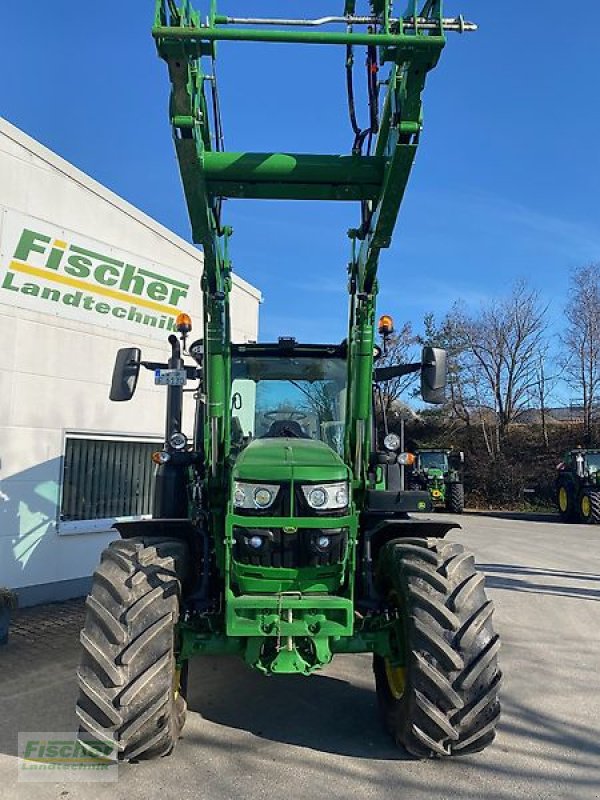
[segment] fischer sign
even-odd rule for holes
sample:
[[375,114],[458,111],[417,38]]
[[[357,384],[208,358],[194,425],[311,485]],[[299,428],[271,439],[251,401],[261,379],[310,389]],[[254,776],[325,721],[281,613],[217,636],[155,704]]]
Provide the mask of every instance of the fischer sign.
[[54,232],[48,224],[25,218],[20,221],[11,214],[5,222],[2,251],[2,268],[0,272],[0,302],[110,327],[126,325],[146,328],[145,333],[150,334],[152,329],[173,331],[176,314],[189,307],[189,282],[164,273],[166,268],[154,265],[141,265],[139,260],[119,252],[115,253],[112,248],[63,230]]

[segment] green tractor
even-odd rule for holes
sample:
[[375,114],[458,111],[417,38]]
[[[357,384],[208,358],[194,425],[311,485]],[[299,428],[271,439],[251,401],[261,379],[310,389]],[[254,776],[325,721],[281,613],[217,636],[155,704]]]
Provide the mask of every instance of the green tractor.
[[558,510],[562,521],[567,522],[582,522],[590,524],[600,524],[600,449],[587,449],[577,448],[566,453],[558,467],[558,472],[556,480],[556,493]]
[[461,514],[464,509],[464,452],[456,452],[446,449],[422,449],[414,451],[415,460],[408,478],[408,488],[428,490],[434,508],[442,508],[450,513]]
[[[493,740],[499,715],[499,639],[492,627],[492,606],[470,552],[444,536],[457,524],[411,517],[410,512],[430,508],[429,492],[399,490],[399,475],[408,458],[392,440],[378,442],[373,413],[375,385],[393,376],[420,371],[424,401],[444,401],[445,352],[427,346],[419,363],[376,368],[375,359],[377,268],[380,250],[389,244],[421,132],[421,95],[427,74],[438,62],[448,30],[464,31],[474,27],[462,19],[444,19],[439,1],[413,2],[407,17],[392,17],[391,2],[371,1],[366,15],[355,14],[355,2],[345,2],[344,15],[314,21],[272,20],[219,16],[212,2],[208,16],[198,16],[187,2],[158,1],[153,34],[172,81],[170,118],[195,241],[203,246],[203,321],[201,337],[188,344],[192,321],[184,314],[177,319],[166,362],[143,361],[138,348],[123,348],[117,355],[110,397],[117,402],[131,399],[142,367],[152,370],[157,384],[166,386],[165,446],[153,455],[156,467],[153,519],[116,523],[121,538],[104,550],[87,600],[77,706],[82,747],[105,754],[107,741],[114,743],[120,761],[136,761],[170,754],[184,726],[189,660],[231,654],[265,675],[311,675],[339,654],[372,653],[375,685],[383,722],[397,744],[418,758],[447,757],[480,751]],[[362,212],[359,227],[350,231],[352,255],[348,269],[349,314],[347,339],[335,344],[303,344],[284,337],[273,343],[232,343],[229,310],[231,270],[227,244],[232,230],[222,222],[222,198],[356,200]],[[345,45],[348,86],[352,80],[353,47],[366,47],[370,127],[356,134],[351,156],[223,152],[214,67],[215,42],[225,40]],[[193,424],[184,425],[184,394],[193,404]],[[320,25],[336,25],[343,30],[321,31]]]

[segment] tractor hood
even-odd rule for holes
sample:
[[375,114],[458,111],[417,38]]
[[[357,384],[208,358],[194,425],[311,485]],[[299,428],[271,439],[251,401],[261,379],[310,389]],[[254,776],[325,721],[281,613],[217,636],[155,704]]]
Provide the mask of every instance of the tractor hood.
[[233,478],[241,480],[268,481],[306,480],[311,481],[341,481],[349,479],[349,470],[340,457],[326,444],[318,440],[289,437],[255,439],[239,455],[233,467]]
[[442,470],[435,468],[429,468],[425,470],[425,475],[426,473],[427,477],[432,479],[435,478],[442,478],[444,474]]

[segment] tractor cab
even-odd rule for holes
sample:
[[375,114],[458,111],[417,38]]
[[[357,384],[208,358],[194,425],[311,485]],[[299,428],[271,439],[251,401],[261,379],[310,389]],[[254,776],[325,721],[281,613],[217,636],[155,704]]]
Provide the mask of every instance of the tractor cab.
[[418,473],[422,473],[430,479],[441,478],[448,472],[449,468],[448,457],[451,451],[447,450],[419,450],[415,452],[415,458],[414,471]]

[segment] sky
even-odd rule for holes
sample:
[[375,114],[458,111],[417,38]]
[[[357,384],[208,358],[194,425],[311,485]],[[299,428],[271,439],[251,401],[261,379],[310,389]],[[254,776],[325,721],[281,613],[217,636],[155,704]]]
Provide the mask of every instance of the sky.
[[[555,337],[559,335],[571,268],[600,259],[600,222],[598,196],[600,107],[598,100],[600,4],[590,3],[580,24],[565,9],[564,0],[546,0],[542,11],[518,1],[446,0],[446,15],[461,13],[481,26],[476,34],[451,35],[438,66],[430,75],[424,96],[425,129],[391,248],[381,254],[379,312],[393,314],[397,327],[409,320],[418,331],[427,312],[443,316],[458,299],[474,310],[490,299],[508,293],[511,283],[524,277],[542,293]],[[151,35],[153,0],[107,0],[75,4],[74,0],[30,0],[20,21],[0,49],[0,115],[189,241],[190,230],[168,123],[168,80],[166,66],[157,58]],[[286,334],[308,341],[339,341],[347,334],[346,266],[350,252],[345,230],[358,223],[359,210],[354,204],[227,201],[224,218],[235,230],[231,245],[235,271],[263,292],[259,338],[269,341]],[[347,153],[353,141],[346,108],[343,48],[221,43],[219,53],[219,79],[226,144],[229,150]],[[291,16],[342,12],[343,0],[313,0],[309,3],[219,0],[219,13]],[[208,1],[195,3],[206,14]]]

